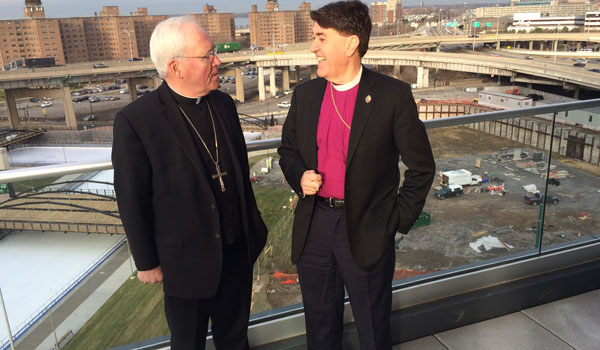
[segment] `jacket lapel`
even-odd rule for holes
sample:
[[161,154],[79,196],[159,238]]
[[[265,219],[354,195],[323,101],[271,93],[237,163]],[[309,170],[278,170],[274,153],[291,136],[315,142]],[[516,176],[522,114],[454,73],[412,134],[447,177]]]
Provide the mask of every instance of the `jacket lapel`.
[[320,82],[316,88],[310,91],[305,100],[299,101],[299,103],[305,104],[302,108],[306,108],[306,112],[302,114],[307,116],[307,127],[305,130],[306,134],[304,140],[315,140],[309,144],[309,152],[311,164],[307,164],[308,168],[313,169],[317,169],[318,165],[317,144],[317,131],[320,112],[327,83],[326,79],[319,78]]
[[348,169],[357,147],[358,143],[370,117],[370,114],[373,104],[378,102],[377,97],[374,92],[375,82],[372,78],[370,71],[364,67],[358,90],[352,122],[347,156],[346,169]]
[[202,176],[206,177],[206,169],[202,161],[195,143],[183,117],[176,103],[171,95],[165,82],[159,87],[159,98],[165,109],[159,113],[161,116],[167,123],[175,136],[175,140],[179,143],[183,151],[188,157],[196,169]]

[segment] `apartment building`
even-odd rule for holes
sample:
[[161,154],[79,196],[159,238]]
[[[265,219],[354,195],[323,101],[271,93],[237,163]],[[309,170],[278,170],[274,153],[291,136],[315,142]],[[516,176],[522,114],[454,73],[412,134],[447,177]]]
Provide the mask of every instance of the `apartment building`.
[[[150,57],[149,44],[151,34],[156,24],[168,18],[168,15],[149,15],[147,8],[138,8],[135,12],[125,16],[120,15],[118,6],[103,6],[102,11],[91,17],[81,17],[46,19],[42,0],[25,0],[24,14],[26,19],[0,20],[0,66],[6,66],[11,62],[30,58],[53,57],[57,64],[118,60],[123,60],[133,57]],[[234,13],[217,13],[213,6],[206,4],[202,14],[192,14],[216,43],[233,41],[235,37]]]
[[372,2],[370,5],[370,10],[371,20],[374,24],[393,23],[397,22],[402,20],[402,4],[401,0],[387,0],[387,2]]
[[257,5],[252,5],[249,15],[250,40],[251,44],[267,48],[278,47],[283,45],[310,41],[312,37],[312,30],[313,22],[310,18],[310,3],[306,2],[302,3],[297,11],[279,11],[279,5],[277,0],[266,0],[265,12],[259,12]]

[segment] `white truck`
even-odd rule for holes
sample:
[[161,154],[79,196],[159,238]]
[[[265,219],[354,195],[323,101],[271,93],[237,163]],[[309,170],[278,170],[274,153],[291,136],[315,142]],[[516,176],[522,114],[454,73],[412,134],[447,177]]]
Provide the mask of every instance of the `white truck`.
[[478,175],[473,175],[471,172],[464,169],[458,169],[460,170],[447,171],[441,173],[441,184],[445,186],[454,185],[459,185],[463,186],[468,185],[481,185],[482,181],[482,177]]

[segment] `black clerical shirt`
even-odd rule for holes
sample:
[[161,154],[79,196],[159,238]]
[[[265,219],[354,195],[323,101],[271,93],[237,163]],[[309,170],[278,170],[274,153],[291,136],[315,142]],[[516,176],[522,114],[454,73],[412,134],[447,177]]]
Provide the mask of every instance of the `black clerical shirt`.
[[[211,104],[212,115],[214,119],[219,151],[219,165],[222,171],[228,174],[222,177],[226,190],[222,192],[219,178],[213,179],[212,176],[217,173],[215,166],[198,136],[185,117],[181,115],[196,145],[198,151],[205,166],[212,190],[216,200],[219,213],[221,232],[223,243],[228,245],[234,243],[242,237],[242,223],[238,192],[231,155],[231,151],[227,145],[224,131],[218,119],[220,115]],[[171,94],[177,103],[185,112],[206,144],[212,156],[216,161],[215,138],[213,126],[208,108],[209,102],[208,95],[198,99],[185,97],[178,94],[169,87]]]

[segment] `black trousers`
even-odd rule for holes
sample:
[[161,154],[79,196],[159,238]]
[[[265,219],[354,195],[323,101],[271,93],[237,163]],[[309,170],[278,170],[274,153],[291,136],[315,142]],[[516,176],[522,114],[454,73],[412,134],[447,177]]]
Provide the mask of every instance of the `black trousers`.
[[206,339],[209,319],[210,319],[213,339],[216,349],[230,350],[249,349],[247,334],[250,306],[252,278],[252,270],[248,263],[246,246],[245,242],[239,242],[230,246],[223,246],[223,263],[220,284],[216,295],[210,298],[193,299],[165,296],[165,310],[167,322],[171,333],[171,350],[205,350]]
[[395,261],[395,252],[392,238],[390,238],[390,247],[384,256],[371,272],[364,272],[355,262],[350,251],[344,209],[333,209],[321,203],[317,203],[313,216],[307,241],[297,265],[305,312],[308,349],[342,349],[344,298],[344,286],[348,294],[358,333],[361,349],[366,350],[384,349],[388,350],[392,349],[390,324],[391,308],[391,285],[393,277]]

